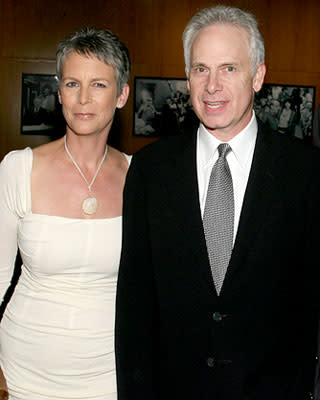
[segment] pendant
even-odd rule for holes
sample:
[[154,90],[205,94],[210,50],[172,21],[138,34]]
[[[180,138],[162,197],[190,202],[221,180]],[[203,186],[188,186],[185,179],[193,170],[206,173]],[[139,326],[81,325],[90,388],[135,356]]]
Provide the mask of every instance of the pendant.
[[97,210],[98,206],[98,202],[96,198],[94,197],[89,197],[85,199],[84,198],[82,205],[82,209],[85,214],[90,215],[95,214]]

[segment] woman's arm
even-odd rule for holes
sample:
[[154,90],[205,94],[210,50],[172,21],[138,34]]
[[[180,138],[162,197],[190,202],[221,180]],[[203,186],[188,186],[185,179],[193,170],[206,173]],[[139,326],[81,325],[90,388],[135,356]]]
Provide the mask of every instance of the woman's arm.
[[19,173],[19,169],[16,162],[16,152],[7,155],[0,165],[0,297],[2,301],[12,279],[17,251],[17,232],[19,219],[15,207],[18,194],[17,190],[17,186],[19,182],[16,178],[17,173]]

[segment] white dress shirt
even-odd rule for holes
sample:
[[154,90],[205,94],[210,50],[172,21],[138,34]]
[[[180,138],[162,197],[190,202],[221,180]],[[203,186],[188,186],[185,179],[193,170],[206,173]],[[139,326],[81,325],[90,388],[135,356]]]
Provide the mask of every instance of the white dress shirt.
[[[258,127],[254,111],[252,117],[247,126],[232,139],[228,143],[232,149],[226,156],[232,176],[234,196],[234,230],[233,243],[235,239],[238,227],[243,200],[246,188],[251,167],[257,134]],[[218,149],[219,144],[223,143],[212,134],[208,132],[204,126],[200,124],[197,134],[197,171],[199,195],[201,213],[203,217],[210,176],[214,164],[218,158]]]

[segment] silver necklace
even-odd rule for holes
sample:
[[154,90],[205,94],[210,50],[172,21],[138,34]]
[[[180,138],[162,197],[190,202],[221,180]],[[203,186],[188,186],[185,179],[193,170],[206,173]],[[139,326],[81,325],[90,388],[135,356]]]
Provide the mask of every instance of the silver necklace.
[[83,200],[82,205],[82,209],[85,214],[90,215],[95,214],[97,210],[98,206],[98,202],[96,198],[92,195],[91,189],[99,172],[106,157],[108,150],[108,146],[106,145],[105,151],[103,156],[93,177],[90,183],[88,181],[83,173],[81,169],[71,154],[68,148],[66,140],[66,134],[64,137],[64,143],[66,152],[83,179],[86,183],[88,187],[88,197]]

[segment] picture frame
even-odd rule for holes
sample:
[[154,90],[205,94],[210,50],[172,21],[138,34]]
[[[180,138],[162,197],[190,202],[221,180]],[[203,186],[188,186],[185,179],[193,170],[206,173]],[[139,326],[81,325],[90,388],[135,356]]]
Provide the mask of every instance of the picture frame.
[[315,104],[315,100],[316,86],[307,86],[280,84],[264,83],[262,88],[255,96],[254,107],[257,117],[271,129],[285,135],[292,136],[311,143],[312,141],[312,127]]
[[134,77],[134,102],[133,135],[143,137],[151,137],[177,135],[183,131],[185,126],[191,123],[195,120],[186,83],[186,79],[180,78]]
[[[182,133],[185,127],[199,122],[193,111],[185,78],[134,77],[134,102],[133,135],[143,137],[154,137],[174,135]],[[285,135],[293,136],[308,142],[312,142],[312,124],[314,115],[316,87],[314,86],[271,83],[264,83],[262,89],[255,95],[254,106],[257,117],[271,129]]]
[[21,128],[20,133],[23,135],[38,135],[57,136],[61,130],[61,126],[64,125],[64,121],[58,99],[58,83],[54,74],[38,74],[22,73],[21,113]]

